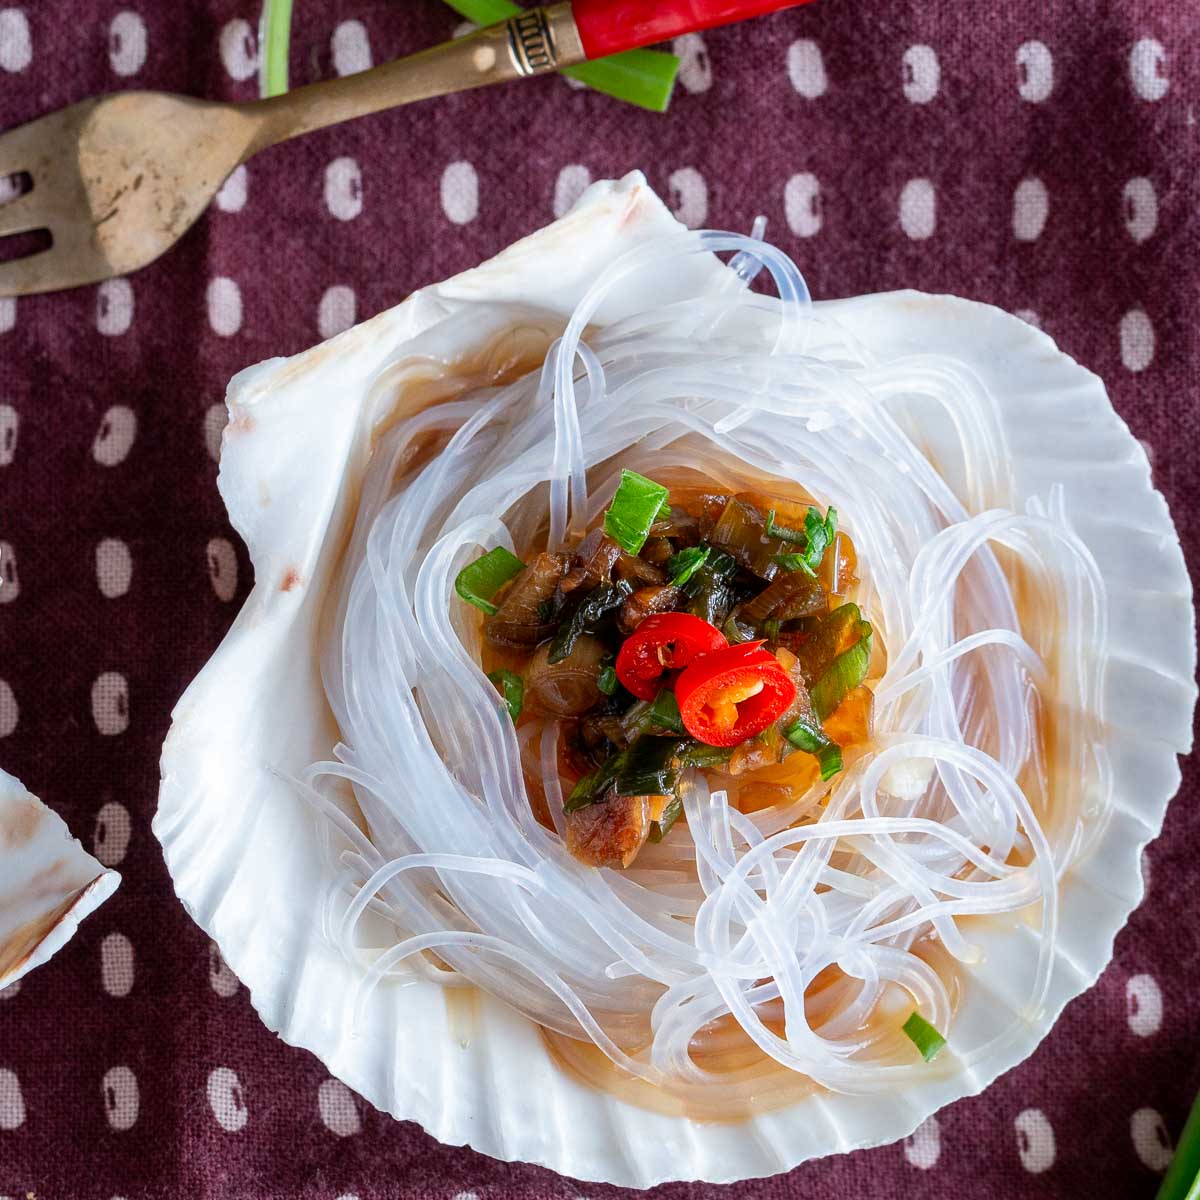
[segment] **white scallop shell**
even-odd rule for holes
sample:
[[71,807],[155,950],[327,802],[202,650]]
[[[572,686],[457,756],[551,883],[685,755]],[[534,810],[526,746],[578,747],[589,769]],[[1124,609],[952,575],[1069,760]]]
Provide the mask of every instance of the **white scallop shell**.
[[[1180,777],[1176,755],[1190,746],[1195,665],[1190,583],[1165,502],[1153,489],[1145,453],[1112,409],[1100,380],[1058,351],[1048,336],[1000,310],[958,299],[904,292],[824,303],[884,360],[919,349],[963,358],[1001,401],[1022,496],[1062,482],[1068,510],[1108,578],[1113,655],[1108,681],[1117,803],[1107,830],[1063,879],[1061,933],[1046,1016],[1022,1025],[1019,1037],[962,1072],[949,1055],[931,1065],[927,1084],[898,1095],[846,1096],[824,1093],[743,1126],[696,1125],[683,1118],[651,1114],[584,1086],[555,1067],[531,1024],[486,996],[468,1021],[434,983],[377,989],[353,1032],[347,1007],[357,973],[322,939],[319,906],[326,869],[313,817],[276,771],[293,772],[329,753],[334,740],[313,653],[317,613],[332,566],[323,544],[338,537],[364,469],[363,433],[375,415],[372,385],[384,367],[409,358],[453,363],[505,328],[521,308],[549,311],[560,324],[599,269],[636,242],[675,226],[639,174],[591,187],[565,217],[474,270],[417,293],[402,304],[295,358],[272,360],[242,372],[231,384],[219,484],[233,523],[248,545],[257,583],[232,630],[178,705],[163,753],[160,803],[154,826],[180,898],[242,981],[266,1024],[290,1043],[315,1051],[334,1076],[395,1117],[416,1120],[438,1139],[503,1158],[539,1163],[576,1178],[642,1187],[670,1179],[729,1181],[782,1171],[812,1157],[900,1139],[947,1102],[978,1091],[1033,1051],[1066,1003],[1092,984],[1111,957],[1113,938],[1142,896],[1141,849],[1157,832]],[[967,1043],[1013,1013],[1036,958],[1037,930],[1004,931],[985,934],[985,961],[967,978],[959,1016]],[[633,277],[627,291],[606,301],[596,321],[691,293],[718,264],[696,259],[686,270]]]
[[80,922],[113,893],[120,881],[120,874],[105,868],[73,838],[61,818],[28,792],[16,778],[0,769],[0,991],[46,961],[72,938]]

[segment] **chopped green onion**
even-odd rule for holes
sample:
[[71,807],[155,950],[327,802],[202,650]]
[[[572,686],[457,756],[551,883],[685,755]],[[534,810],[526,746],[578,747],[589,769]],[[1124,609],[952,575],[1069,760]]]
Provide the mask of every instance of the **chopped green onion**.
[[716,548],[705,568],[712,572],[718,577],[724,579],[732,578],[736,573],[738,565],[736,559],[730,554]]
[[827,515],[824,519],[815,507],[808,507],[805,520],[805,530],[807,538],[806,557],[809,566],[815,571],[820,565],[825,551],[831,543],[835,534],[837,517],[836,510],[831,508],[827,510]]
[[616,691],[618,684],[618,678],[612,664],[605,664],[600,669],[597,680],[597,685],[602,694],[612,696]]
[[649,534],[650,529],[669,494],[668,489],[641,475],[622,468],[619,484],[610,506],[605,515],[605,530],[628,554],[639,555]]
[[802,532],[775,524],[776,510],[768,510],[764,536],[795,544],[804,544],[807,536]]
[[625,761],[616,777],[616,794],[620,796],[639,795],[672,794],[678,781],[679,767],[677,760],[687,742],[674,739],[655,737],[642,737],[624,752]]
[[712,552],[711,547],[701,547],[697,546],[683,549],[668,559],[665,566],[672,583],[681,587],[689,581],[698,569],[706,563]]
[[559,627],[550,645],[548,653],[548,663],[552,665],[562,661],[571,653],[579,637],[595,628],[605,616],[619,607],[632,590],[631,585],[624,581],[613,584],[606,584],[595,588]]
[[[662,51],[636,49],[564,69],[562,73],[578,80],[594,90],[646,109],[663,113],[667,108],[680,63],[676,56]],[[504,0],[447,0],[450,6],[463,17],[480,26],[495,24],[521,11],[519,6]]]
[[923,1019],[917,1011],[913,1011],[903,1025],[902,1030],[917,1048],[926,1062],[930,1062],[946,1044],[946,1039],[939,1031]]
[[773,646],[777,644],[779,638],[781,623],[778,618],[767,618],[762,625],[762,631],[768,642],[768,644]]
[[726,619],[733,604],[733,595],[728,581],[737,571],[737,561],[725,551],[706,546],[711,552],[709,558],[697,568],[684,589],[689,599],[688,612],[720,627]]
[[866,677],[871,657],[872,629],[869,623],[861,622],[859,627],[861,635],[859,641],[835,657],[829,667],[811,690],[810,698],[819,720],[824,721],[835,711],[849,692],[861,685]]
[[498,610],[492,600],[501,587],[524,569],[525,564],[503,547],[496,547],[462,569],[455,580],[455,589],[460,597],[490,615],[494,615]]
[[771,560],[782,566],[785,570],[792,571],[800,570],[811,577],[815,578],[817,572],[809,565],[806,553],[786,553],[773,555]]
[[685,732],[676,696],[673,691],[664,688],[660,690],[644,716],[645,727],[650,728],[659,727],[681,735]]
[[826,517],[822,518],[818,509],[810,505],[805,516],[805,527],[803,532],[775,525],[775,509],[768,512],[765,530],[766,536],[794,544],[804,543],[803,552],[772,555],[772,559],[788,570],[801,570],[814,577],[826,550],[833,540],[837,526],[837,512],[831,506],[827,511]]
[[727,762],[732,755],[734,747],[714,747],[699,742],[685,751],[682,757],[684,765],[703,769],[720,765]]
[[662,841],[682,814],[683,810],[683,803],[681,795],[677,792],[671,796],[657,821],[652,822],[649,833],[649,840],[656,843]]
[[513,671],[506,669],[499,669],[489,673],[487,677],[500,691],[509,710],[511,718],[515,722],[520,715],[523,705],[524,685],[522,677]]
[[755,640],[756,634],[754,627],[739,620],[736,610],[731,612],[721,626],[721,631],[731,645],[739,644],[750,641]]
[[1200,1195],[1200,1096],[1198,1096],[1190,1112],[1176,1146],[1175,1152],[1159,1190],[1156,1195],[1156,1200],[1196,1200]]
[[631,741],[643,734],[656,729],[682,734],[684,730],[675,694],[668,689],[662,689],[656,696],[653,702],[636,701],[622,717],[622,726],[626,736]]
[[842,770],[843,764],[840,746],[827,736],[822,729],[800,718],[785,731],[785,736],[790,744],[800,750],[815,756],[820,767],[822,780],[826,781]]
[[581,778],[574,787],[564,805],[563,813],[570,813],[588,806],[602,799],[615,778],[623,770],[628,754],[628,750],[612,754],[598,770]]

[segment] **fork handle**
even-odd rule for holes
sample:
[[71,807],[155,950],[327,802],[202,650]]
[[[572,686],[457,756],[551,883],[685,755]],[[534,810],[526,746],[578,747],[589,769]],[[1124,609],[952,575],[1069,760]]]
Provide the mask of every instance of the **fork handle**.
[[416,101],[552,71],[689,32],[794,5],[806,0],[576,0],[522,11],[507,20],[408,57],[351,76],[309,85],[277,97],[237,106],[258,122],[242,160],[268,146],[333,124]]
[[261,123],[243,158],[268,146],[327,126],[416,101],[543,73],[585,61],[586,57],[568,3],[526,10],[504,21],[399,60],[343,78],[311,84],[279,96],[239,106],[248,114],[259,118]]

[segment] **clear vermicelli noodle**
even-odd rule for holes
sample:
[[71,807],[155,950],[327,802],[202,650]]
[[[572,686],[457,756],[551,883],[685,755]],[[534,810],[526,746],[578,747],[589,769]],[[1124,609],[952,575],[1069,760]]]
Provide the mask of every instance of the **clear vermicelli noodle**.
[[[322,678],[341,739],[333,761],[313,764],[297,783],[324,816],[341,874],[327,913],[328,936],[365,969],[363,988],[405,974],[479,986],[543,1026],[559,1047],[594,1045],[621,1071],[681,1096],[718,1088],[762,1096],[791,1075],[843,1092],[899,1087],[929,1071],[899,1027],[913,1009],[950,1040],[947,1057],[968,1065],[985,1046],[955,1035],[956,975],[976,958],[971,919],[1029,909],[1042,929],[1024,1020],[1043,1004],[1056,945],[1057,879],[1104,823],[1109,775],[1096,735],[1106,648],[1102,581],[1053,492],[1015,509],[1015,485],[996,401],[960,362],[927,354],[878,364],[848,329],[814,310],[797,270],[776,248],[735,234],[683,233],[638,247],[613,263],[587,293],[538,373],[453,398],[393,424],[377,439],[324,632]],[[741,804],[739,776],[689,769],[682,784],[685,819],[624,871],[586,866],[569,853],[563,836],[562,719],[529,713],[515,726],[487,671],[479,614],[455,596],[456,574],[482,551],[499,545],[521,557],[575,542],[609,505],[624,467],[677,489],[762,490],[836,508],[858,554],[858,604],[875,631],[868,681],[875,694],[874,734],[831,780],[788,791],[768,806]],[[683,255],[735,253],[709,292],[593,329],[597,307],[635,271],[666,270]],[[778,296],[752,293],[747,282],[765,266]],[[367,912],[389,943],[367,946],[360,929]],[[927,448],[930,427],[941,430],[936,460]]]

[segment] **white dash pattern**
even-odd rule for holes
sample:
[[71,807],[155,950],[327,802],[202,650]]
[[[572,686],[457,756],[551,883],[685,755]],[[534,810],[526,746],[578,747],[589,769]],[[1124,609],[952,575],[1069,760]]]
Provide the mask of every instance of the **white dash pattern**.
[[206,292],[206,303],[210,328],[221,337],[231,337],[237,334],[241,328],[243,320],[243,306],[240,288],[236,281],[228,277],[218,276],[210,280]]
[[128,683],[124,675],[115,671],[105,671],[94,680],[91,690],[91,710],[94,723],[98,732],[105,736],[118,736],[126,731],[130,720]]
[[117,278],[103,281],[97,288],[96,324],[98,331],[105,336],[115,337],[126,333],[132,324],[134,315],[134,296],[131,282],[125,278]]
[[1139,1159],[1150,1170],[1162,1173],[1170,1163],[1174,1152],[1173,1143],[1161,1114],[1153,1108],[1143,1107],[1133,1113],[1130,1120],[1130,1136]]
[[933,183],[929,179],[917,178],[908,181],[901,190],[899,201],[899,221],[904,232],[911,240],[926,240],[933,236],[936,228],[936,195]]
[[1054,1163],[1056,1156],[1056,1142],[1052,1126],[1043,1112],[1036,1108],[1026,1108],[1013,1120],[1019,1158],[1026,1171],[1032,1174],[1039,1174],[1048,1170]]
[[940,84],[940,66],[935,50],[928,45],[918,44],[910,47],[905,51],[902,61],[902,87],[906,99],[915,104],[927,104],[937,97]]
[[1054,70],[1052,53],[1042,41],[1030,40],[1022,44],[1017,50],[1016,57],[1019,96],[1028,103],[1040,103],[1048,99],[1054,87]]
[[682,167],[671,173],[668,182],[671,207],[678,219],[689,228],[701,228],[707,223],[708,205],[708,189],[705,179],[695,167]]
[[808,172],[801,172],[790,177],[785,185],[784,198],[785,218],[790,230],[799,237],[811,237],[820,232],[822,222],[820,184],[816,176]]
[[102,806],[98,814],[93,835],[93,855],[106,867],[115,867],[123,861],[128,851],[132,833],[132,824],[129,812],[121,802],[109,801]]
[[356,296],[354,290],[346,285],[333,285],[325,290],[319,302],[317,321],[319,334],[324,340],[345,331],[354,325],[356,318]]
[[138,12],[126,10],[115,14],[109,26],[108,50],[110,65],[114,73],[123,77],[133,76],[141,70],[147,60],[148,38],[145,22]]
[[1155,349],[1155,335],[1153,325],[1147,313],[1142,308],[1134,308],[1123,314],[1119,324],[1119,339],[1122,364],[1130,371],[1136,373],[1146,370],[1153,360]]
[[822,96],[828,91],[828,79],[821,51],[817,43],[810,39],[798,39],[789,46],[787,54],[787,69],[790,82],[797,93],[807,99],[812,100]]
[[1021,181],[1014,192],[1012,222],[1014,236],[1018,241],[1033,242],[1041,236],[1049,216],[1049,194],[1044,182],[1038,178],[1028,178]]
[[249,1112],[243,1087],[236,1072],[227,1067],[218,1067],[210,1072],[207,1083],[207,1094],[210,1108],[219,1125],[228,1132],[240,1132],[248,1124]]
[[460,160],[448,164],[444,170],[440,182],[440,196],[443,212],[450,221],[458,226],[468,224],[479,215],[479,182],[476,170],[470,162]]
[[103,990],[110,996],[121,998],[129,995],[133,988],[135,975],[135,959],[133,946],[129,938],[118,932],[107,934],[101,944],[101,974]]
[[93,459],[100,465],[111,467],[122,463],[130,452],[137,433],[137,417],[132,409],[123,405],[114,405],[109,408],[102,417],[92,448]]
[[214,202],[221,211],[232,213],[241,211],[245,207],[248,196],[248,172],[245,164],[240,164],[231,172],[215,195]]
[[591,173],[584,164],[569,164],[561,168],[556,178],[553,200],[553,213],[556,219],[563,216],[574,204],[591,183]]
[[1150,974],[1139,974],[1128,978],[1125,989],[1128,1027],[1136,1036],[1144,1038],[1153,1036],[1161,1029],[1163,1018],[1163,996],[1157,981]]
[[331,1078],[322,1082],[318,1090],[318,1108],[323,1122],[330,1131],[340,1137],[352,1136],[361,1132],[361,1119],[352,1093],[341,1081]]

